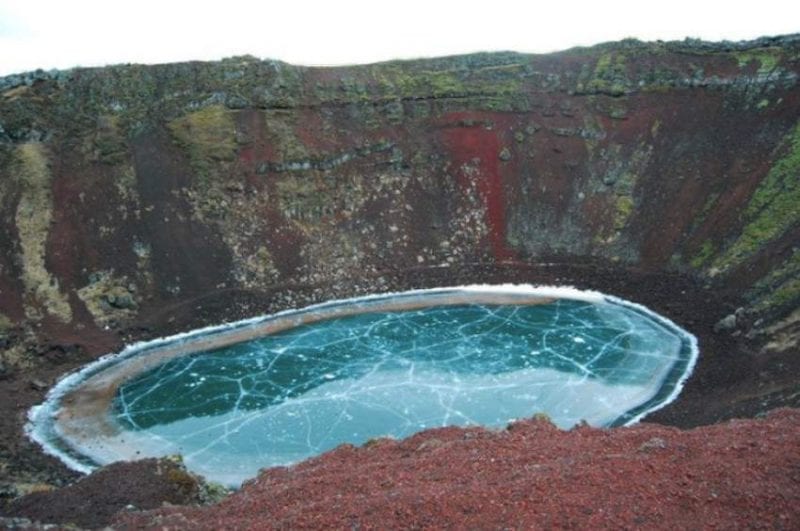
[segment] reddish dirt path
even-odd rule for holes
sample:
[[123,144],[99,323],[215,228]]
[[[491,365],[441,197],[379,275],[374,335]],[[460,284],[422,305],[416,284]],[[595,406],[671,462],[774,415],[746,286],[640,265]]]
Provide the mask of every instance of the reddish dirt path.
[[523,421],[501,431],[448,428],[428,431],[400,442],[383,440],[362,448],[345,446],[294,467],[270,469],[219,505],[205,508],[172,507],[150,512],[119,515],[114,529],[169,528],[193,529],[334,528],[360,529],[417,528],[529,529],[534,528],[651,528],[670,529],[745,528],[800,529],[800,410],[783,409],[771,413],[766,419],[740,420],[686,431],[650,424],[610,430],[583,427],[563,433],[545,421]]

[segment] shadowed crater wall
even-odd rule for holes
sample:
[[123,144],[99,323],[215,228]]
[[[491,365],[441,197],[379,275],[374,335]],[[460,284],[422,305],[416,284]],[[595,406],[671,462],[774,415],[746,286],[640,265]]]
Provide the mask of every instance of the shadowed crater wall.
[[[496,53],[338,68],[307,68],[242,56],[217,62],[36,72],[0,78],[0,384],[18,412],[35,403],[58,375],[128,342],[249,315],[340,297],[395,289],[477,282],[565,283],[597,289],[649,305],[700,337],[701,361],[684,397],[655,419],[688,425],[798,402],[797,367],[800,294],[800,37],[793,36],[742,43],[644,43],[632,40],[547,55]],[[8,449],[20,446],[19,414],[2,420]]]

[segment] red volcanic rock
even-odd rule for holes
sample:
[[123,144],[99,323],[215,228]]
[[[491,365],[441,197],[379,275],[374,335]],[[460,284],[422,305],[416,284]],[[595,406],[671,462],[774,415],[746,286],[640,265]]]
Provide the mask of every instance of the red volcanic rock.
[[[800,407],[800,291],[797,284],[800,249],[800,34],[739,43],[625,41],[545,55],[495,53],[318,69],[247,57],[167,65],[124,65],[0,77],[0,502],[35,485],[63,486],[77,477],[23,435],[26,413],[58,378],[125,344],[333,299],[373,293],[477,283],[555,284],[597,290],[643,304],[697,335],[703,355],[677,400],[647,420],[689,428],[784,406]],[[797,413],[783,412],[766,419],[684,432],[655,426],[562,433],[540,423],[524,423],[504,432],[446,429],[362,449],[345,448],[290,469],[272,470],[214,509],[181,508],[119,518],[119,526],[175,524],[185,527],[403,527],[658,526],[743,525],[797,528]],[[50,509],[42,496],[15,503],[36,519]],[[102,505],[88,482],[70,491]]]
[[737,420],[687,431],[649,424],[617,429],[577,428],[567,433],[540,419],[518,422],[501,431],[451,428],[429,430],[402,441],[378,440],[359,448],[346,445],[292,467],[269,469],[218,505],[204,508],[172,507],[150,512],[121,514],[113,525],[115,529],[168,528],[200,529],[327,528],[367,529],[380,528],[516,528],[751,528],[796,529],[800,524],[800,410],[782,409],[758,420]]

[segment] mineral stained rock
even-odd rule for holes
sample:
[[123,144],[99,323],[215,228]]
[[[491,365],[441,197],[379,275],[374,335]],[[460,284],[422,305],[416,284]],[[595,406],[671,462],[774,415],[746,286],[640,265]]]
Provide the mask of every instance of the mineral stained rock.
[[[494,53],[336,68],[309,68],[245,56],[209,63],[130,65],[0,77],[0,448],[0,479],[23,484],[64,484],[75,476],[41,453],[22,434],[23,414],[60,375],[128,342],[183,331],[203,325],[364,293],[479,282],[532,282],[593,288],[645,304],[699,336],[702,356],[681,398],[653,419],[687,427],[800,403],[800,178],[800,37],[794,35],[737,43],[623,41],[547,55]],[[736,329],[714,334],[714,325],[735,311]]]
[[[380,284],[382,275],[400,269],[478,263],[534,262],[559,257],[589,257],[649,271],[677,271],[697,276],[716,289],[740,292],[760,332],[798,309],[800,166],[799,37],[790,36],[736,44],[619,42],[547,55],[495,53],[337,68],[310,68],[240,56],[217,62],[148,66],[134,65],[10,76],[0,79],[0,250],[0,324],[24,331],[10,347],[8,365],[37,363],[22,352],[44,341],[67,342],[75,329],[91,330],[108,345],[163,308],[180,304],[213,305],[218,294],[235,290],[256,292],[294,285],[349,285],[340,291],[361,291],[350,280],[369,278],[370,288]],[[97,352],[96,339],[80,341],[89,353]],[[322,287],[312,298],[329,295]]]

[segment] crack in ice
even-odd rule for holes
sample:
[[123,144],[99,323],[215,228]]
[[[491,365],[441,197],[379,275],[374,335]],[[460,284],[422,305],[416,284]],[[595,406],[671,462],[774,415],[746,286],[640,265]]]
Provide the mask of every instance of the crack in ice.
[[403,437],[425,428],[452,425],[501,426],[515,419],[546,412],[559,427],[567,428],[583,420],[600,426],[630,423],[672,399],[693,366],[697,354],[695,338],[668,321],[639,306],[616,298],[577,297],[526,299],[522,302],[442,304],[391,312],[370,308],[370,299],[355,301],[366,309],[305,324],[300,310],[293,326],[243,342],[173,357],[120,383],[112,403],[108,420],[120,433],[99,435],[79,448],[81,452],[100,462],[128,456],[133,449],[145,456],[182,452],[188,467],[219,481],[235,484],[255,474],[260,467],[291,463],[346,442],[358,444],[379,436]]

